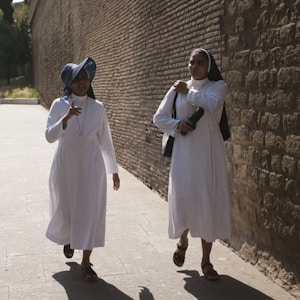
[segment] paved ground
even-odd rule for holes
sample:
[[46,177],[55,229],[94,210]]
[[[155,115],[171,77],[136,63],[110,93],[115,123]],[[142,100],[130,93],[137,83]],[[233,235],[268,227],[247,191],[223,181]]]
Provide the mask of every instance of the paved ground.
[[207,282],[199,271],[200,243],[198,239],[190,239],[185,266],[179,269],[174,266],[171,258],[177,242],[167,239],[167,204],[155,193],[151,191],[124,169],[120,168],[121,188],[118,192],[113,191],[109,182],[106,247],[95,249],[92,259],[96,271],[102,279],[96,283],[88,283],[81,279],[79,265],[82,254],[77,250],[72,260],[66,260],[62,253],[62,247],[52,243],[45,238],[44,234],[48,221],[48,190],[47,183],[49,171],[56,144],[48,144],[44,138],[44,128],[48,112],[40,105],[26,105],[0,104],[0,214],[0,299],[31,299],[79,300],[110,299],[118,300],[133,299],[149,300],[163,299],[248,300],[288,300],[296,299],[260,273],[255,267],[243,261],[229,249],[220,243],[215,244],[212,255],[214,265],[222,276],[220,281],[213,283]]

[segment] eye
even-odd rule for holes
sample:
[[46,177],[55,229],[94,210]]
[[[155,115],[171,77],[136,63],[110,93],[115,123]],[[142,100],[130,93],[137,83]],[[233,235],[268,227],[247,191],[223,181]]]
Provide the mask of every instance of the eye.
[[200,67],[201,66],[205,65],[205,61],[203,60],[198,60],[197,63]]
[[194,65],[196,63],[192,60],[190,60],[189,64],[192,65]]

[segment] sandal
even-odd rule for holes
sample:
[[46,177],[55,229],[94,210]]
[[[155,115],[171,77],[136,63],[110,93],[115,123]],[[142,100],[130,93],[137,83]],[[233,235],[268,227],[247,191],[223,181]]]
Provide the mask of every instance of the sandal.
[[219,275],[214,269],[212,264],[210,263],[206,263],[201,266],[202,270],[203,273],[205,278],[210,281],[214,281],[219,280],[220,276]]
[[73,257],[74,251],[74,249],[71,249],[70,244],[66,245],[65,245],[63,249],[64,254],[66,258],[70,258],[69,259]]
[[[178,244],[177,245],[177,250],[174,252],[173,257],[173,261],[175,265],[179,267],[183,266],[185,259],[185,253],[188,247],[188,245],[186,246],[185,247]],[[183,253],[183,254],[176,252],[178,251],[182,251]]]
[[91,267],[92,266],[88,266],[86,267],[82,266],[81,269],[82,274],[88,282],[93,282],[98,280],[99,279],[96,273]]

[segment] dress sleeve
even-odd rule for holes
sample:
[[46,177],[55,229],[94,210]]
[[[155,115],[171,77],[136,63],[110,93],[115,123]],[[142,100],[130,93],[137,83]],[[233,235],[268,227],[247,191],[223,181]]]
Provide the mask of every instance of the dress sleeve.
[[176,93],[173,87],[171,87],[161,102],[156,112],[153,117],[153,123],[160,129],[164,132],[170,135],[176,137],[177,133],[175,129],[178,124],[181,121],[172,117],[173,105]]
[[45,135],[46,139],[49,143],[53,143],[55,142],[63,135],[64,131],[62,123],[62,120],[63,116],[61,108],[60,99],[57,99],[53,101],[53,102],[50,109],[47,121],[47,127],[46,125]]
[[110,128],[107,116],[104,108],[103,106],[103,110],[101,116],[100,124],[98,132],[98,138],[103,156],[106,169],[108,174],[118,173],[118,167],[115,154]]
[[210,84],[206,85],[199,90],[196,90],[192,88],[189,91],[186,96],[186,99],[187,103],[197,106],[201,107],[205,110],[209,111],[214,110],[219,107],[223,105],[225,98],[226,90],[227,90],[225,82],[222,80],[220,80],[215,82],[211,82]]

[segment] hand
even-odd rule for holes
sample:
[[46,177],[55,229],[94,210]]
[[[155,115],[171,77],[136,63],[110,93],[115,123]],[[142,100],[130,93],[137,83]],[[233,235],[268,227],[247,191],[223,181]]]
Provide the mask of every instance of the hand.
[[177,92],[185,95],[188,93],[189,89],[187,86],[186,82],[179,80],[177,81],[173,84],[173,86]]
[[115,173],[112,175],[113,183],[113,189],[117,191],[119,189],[120,185],[120,180],[118,174],[119,173]]
[[81,108],[76,106],[75,107],[75,102],[73,99],[72,102],[68,112],[64,117],[62,120],[63,128],[65,129],[67,126],[67,121],[74,115],[79,115],[81,112]]
[[182,121],[178,124],[177,129],[182,135],[186,135],[187,133],[192,131],[194,130],[193,125],[193,123],[189,120],[188,119],[183,121]]
[[70,107],[69,110],[69,111],[67,115],[70,119],[73,115],[79,115],[81,112],[81,108],[77,106],[75,106],[75,102],[73,99]]

